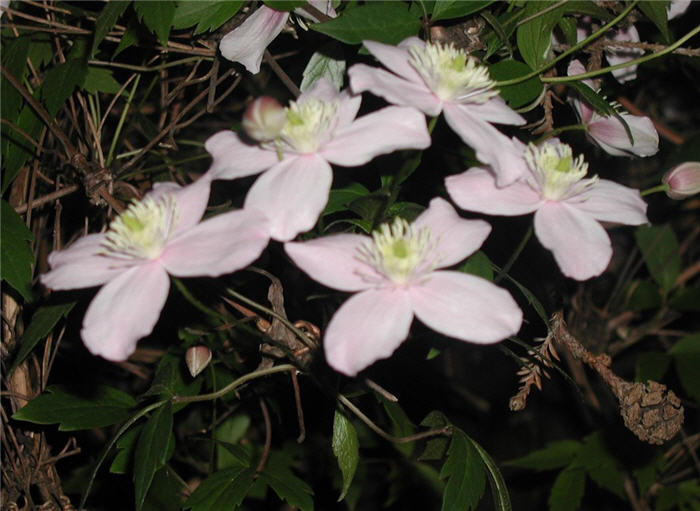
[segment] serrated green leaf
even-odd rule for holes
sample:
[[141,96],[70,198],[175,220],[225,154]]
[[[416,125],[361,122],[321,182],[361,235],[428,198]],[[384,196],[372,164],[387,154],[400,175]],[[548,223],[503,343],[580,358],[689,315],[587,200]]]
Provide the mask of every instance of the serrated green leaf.
[[553,10],[544,11],[552,6],[551,2],[539,1],[530,1],[525,4],[523,18],[530,18],[517,28],[516,36],[518,48],[523,59],[532,69],[537,69],[547,62],[551,45],[551,39],[552,31],[563,15],[564,11],[563,5]]
[[458,0],[437,0],[434,4],[430,19],[433,22],[441,20],[462,17],[475,13],[495,2],[492,0],[474,0],[470,1]]
[[660,381],[665,374],[672,360],[670,356],[665,353],[659,352],[645,352],[640,354],[637,358],[635,377],[635,381],[640,382],[645,382],[649,380]]
[[31,401],[11,417],[15,419],[40,424],[52,424],[59,423],[59,431],[69,431],[105,427],[125,420],[130,414],[130,409],[136,406],[136,402],[131,396],[111,387],[100,385],[84,389],[89,391],[90,395],[78,395],[68,391],[65,387],[59,386],[48,387],[45,392]]
[[230,0],[203,0],[193,1],[178,1],[172,23],[173,28],[178,29],[188,28],[197,25],[194,34],[197,35],[204,32],[215,30],[232,18],[240,9],[243,3],[239,0],[234,1]]
[[134,8],[137,13],[139,21],[143,22],[146,27],[156,35],[161,45],[167,46],[169,36],[176,8],[176,2],[169,0],[160,0],[155,2],[147,1],[138,1],[134,3]]
[[336,409],[333,423],[332,450],[336,458],[343,477],[343,483],[341,493],[338,499],[338,503],[344,499],[353,479],[359,460],[359,444],[356,430],[350,421],[340,412]]
[[564,17],[559,21],[558,25],[564,35],[566,43],[573,46],[577,43],[577,26],[578,24],[576,19],[572,17]]
[[89,66],[87,72],[83,86],[84,89],[90,93],[105,92],[103,93],[116,94],[122,86],[114,79],[112,71],[106,69],[93,66]]
[[396,44],[411,35],[417,35],[422,26],[421,19],[402,2],[379,2],[370,3],[346,10],[337,18],[321,23],[311,25],[310,28],[348,44],[359,44],[364,40],[371,40],[391,44]]
[[25,301],[30,302],[32,299],[31,284],[34,259],[29,243],[33,240],[33,236],[22,219],[6,201],[2,200],[0,214],[2,215],[0,219],[0,277],[21,294]]
[[684,337],[675,344],[668,352],[674,359],[675,366],[682,385],[686,392],[696,400],[700,401],[700,333],[696,333]]
[[664,226],[640,226],[635,232],[635,237],[644,259],[646,265],[652,277],[661,287],[665,294],[672,289],[679,274],[681,265],[678,240],[670,226]]
[[135,505],[136,511],[140,511],[156,471],[164,466],[168,458],[168,445],[171,440],[173,423],[173,413],[171,403],[167,402],[153,413],[143,427],[137,443],[135,452],[133,477],[135,488]]
[[195,511],[236,511],[248,492],[256,473],[253,467],[234,466],[214,473],[205,479],[190,496],[184,504],[184,509],[191,509]]
[[387,217],[392,218],[397,216],[403,218],[409,222],[413,222],[419,215],[425,211],[425,206],[416,203],[403,201],[393,203],[387,210]]
[[617,460],[612,456],[604,442],[600,432],[595,432],[584,439],[581,448],[572,462],[569,468],[581,468],[585,469],[588,476],[601,487],[607,489],[621,498],[625,498],[625,493],[623,485],[623,476],[619,468]]
[[233,445],[237,444],[245,434],[250,425],[250,417],[245,414],[237,414],[223,421],[215,430],[215,438],[217,441],[216,455],[217,463],[217,469],[221,469],[226,468],[235,464],[241,464],[240,457],[230,452],[223,443]]
[[[415,427],[402,408],[398,403],[389,401],[383,398],[380,398],[384,408],[392,424],[391,431],[394,436],[399,437],[404,437],[409,436],[415,433]],[[411,456],[416,442],[412,442],[394,443],[394,447],[406,456]]]
[[669,1],[660,1],[656,0],[652,1],[647,0],[643,0],[638,3],[638,8],[654,23],[661,33],[666,43],[670,43],[671,39],[668,27],[667,9],[669,5]]
[[[503,98],[513,108],[518,108],[534,101],[543,92],[543,84],[536,76],[516,85],[500,87],[500,93]],[[512,59],[504,59],[489,67],[489,72],[492,78],[497,81],[504,81],[526,75],[532,72],[532,68],[525,63]]]
[[131,2],[127,1],[112,0],[106,3],[99,15],[95,23],[95,27],[92,46],[90,51],[90,55],[94,55],[97,49],[106,36],[116,23],[119,18],[124,12]]
[[116,48],[112,57],[114,59],[122,52],[135,44],[139,41],[139,26],[136,22],[132,20],[128,25]]
[[181,496],[182,486],[180,481],[168,466],[164,466],[155,473],[152,483],[143,505],[142,511],[180,511],[182,508],[182,501]]
[[23,362],[39,341],[45,338],[61,318],[66,316],[77,302],[70,302],[64,304],[40,307],[33,315],[28,326],[25,330],[20,340],[20,347],[13,363],[9,371],[10,374],[17,366]]
[[531,452],[525,456],[508,461],[503,464],[507,465],[538,470],[548,470],[566,466],[570,464],[581,449],[582,444],[573,440],[564,440],[555,442],[548,443],[545,448]]
[[350,203],[356,199],[369,195],[369,190],[360,183],[354,182],[343,188],[332,189],[329,194],[329,199],[322,216],[338,212],[347,210]]
[[[182,396],[191,396],[197,394],[202,384],[202,378],[192,379],[186,369],[183,358],[177,348],[173,348],[161,357],[154,377],[150,388],[146,391],[145,396],[158,396],[162,399],[169,399],[175,395]],[[178,403],[173,406],[173,412],[177,412],[188,404],[186,403]]]
[[116,443],[117,453],[109,469],[110,473],[124,474],[128,473],[132,464],[134,452],[136,448],[136,444],[140,435],[143,425],[139,424],[131,428],[118,439]]
[[[429,439],[426,443],[424,451],[418,458],[419,461],[437,460],[442,459],[447,449],[449,440],[446,436],[438,436]],[[438,411],[432,411],[421,421],[420,425],[432,429],[442,428],[448,425],[449,422],[443,413]]]
[[496,511],[512,511],[512,506],[508,490],[503,477],[495,462],[491,457],[479,444],[469,437],[470,442],[481,458],[484,465],[486,467],[492,493],[494,505]]
[[490,281],[493,281],[494,277],[492,263],[483,251],[478,251],[473,254],[462,264],[457,269],[457,271],[478,276]]
[[311,57],[306,67],[303,72],[303,78],[299,89],[303,92],[307,90],[314,82],[323,77],[328,78],[338,91],[342,88],[346,66],[345,60],[333,58],[325,52],[315,52]]
[[584,470],[567,468],[560,473],[555,480],[548,502],[550,511],[574,511],[578,509],[585,489],[585,483],[586,475]]
[[48,71],[40,89],[42,99],[45,105],[50,118],[54,118],[58,112],[63,106],[76,88],[82,86],[87,74],[87,66],[83,59],[78,58],[74,58],[66,61],[65,63],[59,64]]
[[291,469],[292,461],[291,457],[284,452],[274,451],[270,455],[268,461],[259,476],[275,493],[291,507],[300,509],[300,511],[313,511],[314,507],[313,501],[311,497],[313,493],[312,489],[301,479],[294,474]]
[[455,510],[465,510],[474,509],[483,495],[486,483],[483,463],[469,438],[460,429],[454,429],[451,439],[447,458],[440,472],[440,477],[446,480],[442,503],[442,511]]

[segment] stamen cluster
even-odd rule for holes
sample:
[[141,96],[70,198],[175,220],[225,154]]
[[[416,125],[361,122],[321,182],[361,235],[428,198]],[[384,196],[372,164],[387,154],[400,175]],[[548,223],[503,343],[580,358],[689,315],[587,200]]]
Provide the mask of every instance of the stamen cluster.
[[281,132],[280,137],[283,144],[292,151],[300,153],[311,153],[317,150],[321,144],[331,137],[337,122],[338,105],[334,102],[328,102],[314,98],[309,98],[302,102],[291,102],[286,111],[286,122]]
[[530,143],[524,153],[524,158],[532,173],[535,183],[530,183],[538,188],[543,197],[550,200],[562,200],[582,193],[598,182],[598,176],[588,179],[583,179],[588,170],[588,164],[584,161],[583,155],[573,158],[571,147],[558,141],[551,141],[537,146]]

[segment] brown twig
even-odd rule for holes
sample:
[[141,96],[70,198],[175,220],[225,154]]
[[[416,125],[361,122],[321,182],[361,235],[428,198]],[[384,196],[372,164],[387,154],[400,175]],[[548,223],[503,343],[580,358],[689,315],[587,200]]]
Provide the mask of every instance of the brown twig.
[[265,429],[265,441],[262,455],[258,464],[256,468],[256,473],[260,473],[263,469],[266,463],[270,453],[271,443],[271,423],[269,414],[267,407],[262,398],[260,398],[259,401],[264,421]]

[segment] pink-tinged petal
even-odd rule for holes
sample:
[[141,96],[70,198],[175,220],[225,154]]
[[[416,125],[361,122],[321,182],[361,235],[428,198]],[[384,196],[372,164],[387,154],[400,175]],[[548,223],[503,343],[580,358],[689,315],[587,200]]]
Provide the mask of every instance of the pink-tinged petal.
[[483,344],[498,342],[518,332],[522,322],[522,312],[508,291],[498,287],[486,280],[472,275],[447,271],[438,271],[431,274],[425,283],[411,287],[410,291],[412,307],[417,318],[432,329],[445,335],[465,341]]
[[416,37],[412,37],[403,41],[397,46],[390,45],[374,41],[363,41],[364,45],[371,54],[382,64],[392,72],[409,81],[418,84],[424,84],[422,77],[409,62],[410,55],[408,49],[412,46],[424,47],[425,43]]
[[304,232],[312,228],[326,205],[332,181],[332,172],[330,166],[324,159],[312,154],[289,158],[260,176],[250,189],[245,200],[245,207],[264,211],[270,220],[270,233],[272,238],[278,241],[289,241],[299,233]]
[[263,5],[252,14],[239,26],[224,36],[221,40],[219,48],[223,56],[229,60],[241,63],[250,72],[254,74],[258,73],[265,49],[277,36],[281,31],[289,17],[289,13],[274,10]]
[[530,213],[534,211],[544,203],[539,194],[523,181],[518,181],[503,188],[497,188],[494,175],[484,168],[473,168],[461,174],[449,176],[444,180],[448,193],[452,199],[461,209],[494,215],[516,216]]
[[690,5],[690,0],[671,0],[670,4],[667,9],[668,9],[667,15],[669,20],[673,19],[685,13]]
[[427,127],[424,115],[414,108],[406,107],[387,107],[378,111],[359,118],[348,127],[336,131],[332,140],[325,144],[319,152],[321,156],[333,163],[345,166],[356,166],[364,164],[372,160],[377,155],[389,153],[401,149],[424,149],[430,146],[431,140]]
[[157,262],[151,262],[131,269],[105,285],[97,294],[86,311],[81,335],[86,346],[91,353],[112,361],[124,361],[134,352],[138,340],[150,334],[158,319],[167,297],[169,288],[169,280],[165,269]]
[[627,225],[637,225],[646,224],[648,220],[646,215],[647,205],[640,195],[639,191],[619,184],[609,180],[599,180],[597,184],[587,192],[583,201],[576,201],[575,196],[572,200],[571,206],[589,214],[598,221],[614,222]]
[[301,94],[296,103],[301,103],[310,99],[316,99],[331,103],[336,102],[339,106],[337,114],[338,121],[337,126],[342,127],[350,124],[355,118],[361,104],[361,96],[355,96],[351,95],[348,89],[338,92],[334,84],[327,77],[322,77],[313,83],[311,87]]
[[377,360],[389,357],[407,337],[413,317],[408,294],[401,288],[369,289],[353,296],[344,303],[332,318],[327,327],[324,339],[325,354],[328,364],[336,370],[349,376],[354,376]]
[[304,242],[289,242],[284,245],[286,253],[295,264],[313,279],[328,287],[348,292],[355,292],[375,286],[367,281],[376,282],[383,278],[372,268],[358,259],[358,250],[360,246],[372,240],[367,236],[352,234],[338,234],[318,238]]
[[632,133],[634,144],[632,144],[621,121],[613,116],[594,119],[589,125],[589,134],[605,151],[612,155],[625,156],[631,153],[643,157],[654,155],[658,152],[658,134],[653,124],[649,118],[627,114],[622,114]]
[[267,219],[263,213],[252,210],[237,210],[212,217],[203,221],[188,231],[170,241],[161,256],[161,262],[170,274],[180,277],[201,276],[217,276],[233,272],[246,266],[256,260],[269,242],[269,229]]
[[475,104],[463,105],[463,108],[468,108],[470,114],[483,120],[491,123],[495,123],[511,125],[522,125],[526,122],[524,118],[507,105],[501,97],[496,97],[484,103],[480,104]]
[[176,226],[175,233],[182,232],[197,224],[204,214],[209,198],[211,182],[208,175],[204,175],[189,185],[183,187],[176,183],[172,182],[163,182],[155,183],[152,191],[145,195],[144,199],[149,197],[155,200],[165,195],[175,195],[177,202],[177,213],[178,221]]
[[[618,47],[611,46],[604,51],[609,64],[612,66],[625,63],[637,58],[644,54],[644,50],[638,48]],[[633,24],[626,29],[621,29],[616,31],[612,38],[614,41],[631,42],[640,42],[639,34]],[[637,65],[635,64],[624,68],[618,69],[612,71],[613,76],[621,83],[633,80],[637,77],[636,71]]]
[[612,256],[611,241],[604,228],[589,214],[565,203],[548,202],[535,213],[534,222],[535,233],[542,245],[552,251],[555,259],[563,274],[577,280],[585,280],[603,273],[609,263]]
[[356,117],[360,107],[362,98],[361,95],[352,95],[349,88],[341,92],[340,97],[340,101],[337,115],[338,119],[336,129],[340,128],[341,129],[351,124]]
[[[332,6],[331,0],[308,0],[308,3],[325,14],[333,18],[337,16],[336,12]],[[294,9],[294,13],[301,16],[314,22],[319,22],[319,20],[305,10],[301,8]]]
[[212,164],[206,175],[206,179],[233,179],[256,174],[273,166],[279,161],[275,151],[266,150],[257,145],[245,143],[236,133],[226,130],[217,133],[205,141],[205,149],[211,154],[213,159]]
[[101,248],[101,244],[105,238],[105,233],[87,235],[78,240],[66,249],[52,252],[47,259],[52,270],[40,276],[41,283],[48,288],[56,290],[76,289],[101,285],[111,280],[126,270],[133,264],[97,254]]
[[419,83],[405,80],[382,69],[372,67],[361,64],[355,64],[348,71],[351,89],[357,94],[365,91],[369,91],[376,95],[380,96],[390,103],[398,105],[414,107],[431,116],[436,116],[441,112],[443,103],[423,82]]
[[477,250],[487,238],[491,230],[491,226],[487,222],[480,220],[467,220],[460,217],[452,206],[442,198],[434,198],[427,209],[412,222],[412,228],[416,229],[426,228],[430,229],[431,239],[436,242],[436,253],[438,257],[435,268],[449,267],[459,262]]
[[462,139],[466,143],[474,149],[477,157],[481,162],[491,167],[495,175],[499,187],[507,186],[525,175],[528,171],[522,152],[512,141],[489,123],[473,115],[467,106],[462,105],[446,104],[443,111],[445,119],[450,126]]
[[[569,64],[567,70],[567,76],[575,76],[581,74],[588,72],[587,71],[583,64],[578,60],[572,60]],[[590,88],[595,90],[594,83],[590,78],[585,80],[581,80],[581,82]]]

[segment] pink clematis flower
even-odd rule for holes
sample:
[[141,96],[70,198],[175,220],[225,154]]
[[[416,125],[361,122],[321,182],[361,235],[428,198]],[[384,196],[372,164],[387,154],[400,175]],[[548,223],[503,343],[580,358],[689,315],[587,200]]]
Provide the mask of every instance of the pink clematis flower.
[[91,353],[113,361],[126,360],[135,349],[137,341],[151,332],[165,303],[169,288],[169,274],[177,277],[216,276],[235,271],[251,263],[258,257],[269,241],[265,217],[257,211],[239,210],[218,215],[200,222],[209,197],[210,181],[202,179],[184,188],[174,183],[160,183],[140,201],[132,203],[111,225],[107,232],[85,236],[67,248],[49,255],[51,270],[39,279],[46,286],[57,291],[103,285],[87,309],[81,333],[84,343]]
[[290,258],[312,278],[331,288],[357,293],[344,303],[332,318],[326,330],[324,343],[327,362],[338,371],[352,377],[377,360],[389,357],[407,337],[414,315],[433,330],[461,340],[482,344],[494,343],[516,333],[521,325],[522,313],[509,293],[482,278],[454,271],[442,271],[438,269],[454,265],[478,249],[489,234],[491,227],[484,221],[462,219],[444,199],[434,198],[427,209],[411,224],[398,217],[392,225],[385,224],[370,237],[356,234],[338,234],[303,242],[285,243],[285,249]]
[[646,206],[638,191],[598,177],[584,179],[588,166],[581,156],[573,158],[571,148],[554,138],[539,146],[531,145],[526,147],[516,140],[514,144],[522,149],[529,171],[524,178],[505,188],[497,188],[491,173],[482,168],[472,168],[461,174],[446,178],[447,192],[461,209],[495,215],[516,216],[535,212],[534,223],[535,234],[543,245],[552,252],[563,274],[577,280],[584,280],[601,274],[606,268],[612,256],[611,240],[599,221],[636,225],[647,223]]
[[[572,103],[577,112],[580,119],[587,126],[589,135],[607,153],[618,156],[626,156],[632,154],[644,157],[658,153],[658,134],[651,120],[647,117],[635,116],[623,111],[619,112],[620,116],[624,119],[631,131],[634,142],[632,144],[621,121],[615,116],[601,116],[589,105],[583,101],[573,98]],[[585,67],[578,61],[574,60],[569,64],[568,71],[569,76],[585,73]],[[584,79],[583,83],[593,88],[591,81]]]
[[291,240],[299,233],[312,228],[326,204],[332,180],[332,170],[328,162],[344,166],[358,166],[366,163],[376,156],[400,149],[425,149],[431,142],[424,116],[413,108],[401,107],[388,107],[355,120],[362,98],[353,97],[346,91],[339,93],[327,78],[318,80],[286,109],[286,122],[276,140],[251,144],[239,134],[229,131],[218,132],[206,141],[205,148],[213,155],[213,162],[208,174],[211,179],[232,179],[250,175],[266,170],[251,187],[245,199],[245,207],[264,211],[269,217],[272,238],[281,241]]
[[[222,38],[219,47],[223,56],[229,60],[241,63],[250,73],[258,74],[265,49],[281,32],[289,17],[290,13],[285,11],[278,11],[263,5],[246,18],[244,22]],[[309,3],[326,14],[335,17],[335,12],[328,0],[309,0]],[[303,10],[298,9],[294,11],[313,21],[318,21]]]
[[364,41],[365,46],[390,72],[361,64],[353,65],[348,72],[352,90],[357,93],[368,90],[394,104],[412,106],[431,116],[438,116],[442,111],[448,124],[463,140],[475,150],[478,159],[491,167],[495,173],[499,186],[504,186],[518,179],[525,170],[518,155],[512,151],[509,139],[490,123],[521,125],[526,121],[500,98],[486,67],[478,64],[462,50],[458,50],[454,46],[437,43],[427,43],[415,37],[411,37],[394,46],[371,41]]

